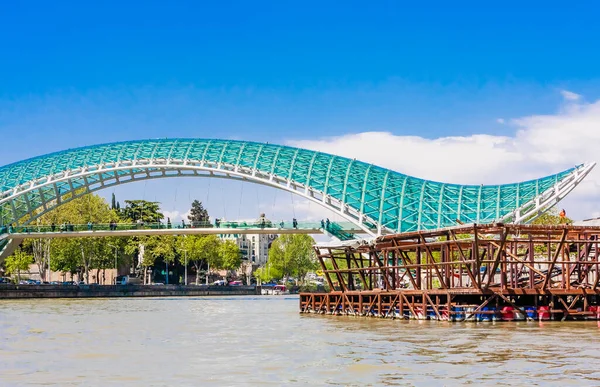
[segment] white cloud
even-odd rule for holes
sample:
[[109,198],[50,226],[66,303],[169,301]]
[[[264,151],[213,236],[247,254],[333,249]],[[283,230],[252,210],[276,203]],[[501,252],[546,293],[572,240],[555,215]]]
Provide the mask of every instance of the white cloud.
[[[600,100],[593,103],[582,103],[576,94],[563,90],[563,96],[570,101],[569,105],[552,115],[534,115],[511,120],[518,130],[511,136],[498,136],[482,134],[467,136],[452,136],[429,139],[417,136],[396,135],[388,132],[367,132],[317,140],[290,141],[291,145],[327,152],[361,160],[425,179],[464,184],[491,184],[508,183],[540,177],[558,172],[584,162],[597,160],[600,141]],[[600,213],[600,167],[597,167],[563,204],[571,217],[584,218]]]
[[580,99],[581,97],[581,95],[575,93],[567,90],[561,90],[560,92],[563,98],[568,101],[576,101]]
[[505,122],[506,121],[502,118],[499,118],[495,121],[500,124],[504,124]]

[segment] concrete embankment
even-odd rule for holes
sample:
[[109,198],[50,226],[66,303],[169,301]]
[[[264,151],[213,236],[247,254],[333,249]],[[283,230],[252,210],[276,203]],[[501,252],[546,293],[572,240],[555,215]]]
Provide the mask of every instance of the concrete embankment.
[[173,297],[196,296],[226,296],[261,295],[261,287],[249,286],[200,286],[190,285],[186,286],[174,285],[107,285],[101,286],[95,285],[0,285],[0,299],[50,298],[85,298],[130,297]]

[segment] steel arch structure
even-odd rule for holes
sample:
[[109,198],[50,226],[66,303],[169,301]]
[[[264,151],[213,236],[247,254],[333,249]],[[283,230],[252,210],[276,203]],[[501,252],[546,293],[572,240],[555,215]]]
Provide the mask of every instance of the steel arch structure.
[[295,193],[334,211],[372,235],[439,228],[460,223],[488,223],[499,221],[519,223],[534,217],[555,204],[574,188],[592,169],[596,163],[579,165],[554,175],[520,183],[488,186],[448,184],[424,180],[352,159],[304,149],[266,143],[210,139],[155,139],[104,144],[72,149],[37,157],[0,167],[0,224],[26,225],[67,200],[65,194],[70,193],[71,198],[108,187],[140,180],[173,177],[198,176],[238,179],[274,187]]

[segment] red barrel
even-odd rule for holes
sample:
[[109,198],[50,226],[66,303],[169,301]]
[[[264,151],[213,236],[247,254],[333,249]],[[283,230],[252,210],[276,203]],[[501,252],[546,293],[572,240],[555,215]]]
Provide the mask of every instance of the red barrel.
[[505,321],[513,321],[514,319],[514,308],[511,306],[506,306],[502,308],[500,313],[501,315],[501,319]]
[[600,321],[600,307],[598,306],[589,306],[588,309],[589,312],[592,312],[592,315],[587,318],[594,319],[599,319]]
[[538,316],[540,320],[550,320],[550,310],[549,306],[540,306],[538,309]]
[[419,307],[415,306],[414,309],[416,316],[414,316],[414,318],[420,320],[425,319],[425,318],[422,307]]

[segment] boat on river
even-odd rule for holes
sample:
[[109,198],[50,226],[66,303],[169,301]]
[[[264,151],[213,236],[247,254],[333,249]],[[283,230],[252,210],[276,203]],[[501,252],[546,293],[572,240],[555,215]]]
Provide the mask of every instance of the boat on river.
[[261,294],[264,295],[285,295],[290,294],[289,289],[284,285],[276,285],[272,286],[264,285],[261,290]]

